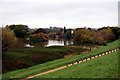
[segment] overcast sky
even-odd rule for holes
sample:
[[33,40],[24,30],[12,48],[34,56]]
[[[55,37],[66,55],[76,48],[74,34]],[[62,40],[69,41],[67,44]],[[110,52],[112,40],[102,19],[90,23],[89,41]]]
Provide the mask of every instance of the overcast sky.
[[32,28],[39,27],[45,28],[45,27],[49,28],[51,26],[63,27],[65,26],[68,28],[84,27],[84,26],[93,28],[97,28],[105,26],[117,26],[118,24],[118,1],[120,0],[0,0],[0,25],[21,24],[25,24]]

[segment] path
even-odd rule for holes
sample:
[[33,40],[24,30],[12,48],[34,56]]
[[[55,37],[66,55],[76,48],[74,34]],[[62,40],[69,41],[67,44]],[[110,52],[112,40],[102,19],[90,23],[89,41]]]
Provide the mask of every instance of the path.
[[79,64],[79,63],[88,61],[92,59],[100,57],[110,53],[116,52],[116,51],[120,50],[120,46],[119,48],[117,48],[104,52],[94,56],[92,56],[88,58],[74,62],[75,63],[71,63],[61,67],[53,69],[48,71],[42,72],[32,76],[30,76],[24,79],[20,79],[23,80],[27,80],[35,77],[38,76],[49,73],[54,72],[58,70],[60,70],[67,67],[77,64]]

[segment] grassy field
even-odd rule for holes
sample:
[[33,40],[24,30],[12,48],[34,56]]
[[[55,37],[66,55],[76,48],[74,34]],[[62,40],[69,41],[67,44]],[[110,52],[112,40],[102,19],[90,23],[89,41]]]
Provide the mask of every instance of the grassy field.
[[42,75],[38,77],[35,78],[117,78],[118,76],[118,52],[115,52],[101,57],[100,58],[96,58],[86,62],[84,62],[80,64],[74,65],[64,69],[50,73],[43,75]]
[[45,63],[30,67],[18,70],[13,71],[3,74],[3,78],[22,78],[35,74],[49,70],[59,67],[72,62],[79,60],[83,58],[89,57],[91,55],[95,55],[101,52],[112,49],[112,48],[116,48],[116,47],[120,46],[119,44],[118,46],[118,42],[120,42],[120,38],[119,40],[117,40],[113,42],[107,44],[107,46],[102,46],[97,49],[93,50],[88,54],[83,54],[74,56],[61,59],[53,60],[55,61],[50,61]]

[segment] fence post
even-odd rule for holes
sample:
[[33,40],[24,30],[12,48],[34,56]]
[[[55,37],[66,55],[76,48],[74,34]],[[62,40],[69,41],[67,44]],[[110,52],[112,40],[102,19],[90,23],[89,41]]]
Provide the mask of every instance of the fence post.
[[113,52],[114,52],[113,48],[112,51]]
[[116,49],[119,50],[119,48]]
[[105,54],[110,54],[107,52],[105,52]]
[[78,62],[81,63],[83,61],[81,60]]
[[101,54],[104,55],[104,53]]

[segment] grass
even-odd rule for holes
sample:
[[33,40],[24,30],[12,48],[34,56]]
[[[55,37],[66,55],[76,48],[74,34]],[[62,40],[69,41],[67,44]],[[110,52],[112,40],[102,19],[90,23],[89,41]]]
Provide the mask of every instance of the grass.
[[119,41],[120,43],[120,39],[118,40],[117,40],[113,42],[107,44],[107,46],[103,46],[98,48],[98,49],[93,50],[88,54],[83,54],[74,56],[61,59],[59,59],[52,61],[37,65],[23,69],[13,71],[3,74],[3,78],[24,78],[28,76],[42,72],[56,68],[64,65],[75,61],[78,60],[82,59],[83,58],[87,57],[91,55],[95,55],[101,52],[112,49],[113,48],[115,48],[119,46],[118,43]]
[[118,78],[118,52],[114,52],[114,53],[109,54],[101,57],[99,58],[94,59],[86,62],[84,62],[80,64],[74,65],[64,69],[50,73],[36,77],[37,78]]

